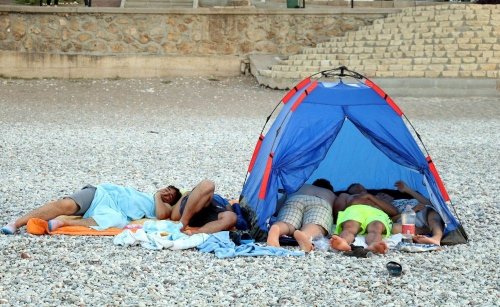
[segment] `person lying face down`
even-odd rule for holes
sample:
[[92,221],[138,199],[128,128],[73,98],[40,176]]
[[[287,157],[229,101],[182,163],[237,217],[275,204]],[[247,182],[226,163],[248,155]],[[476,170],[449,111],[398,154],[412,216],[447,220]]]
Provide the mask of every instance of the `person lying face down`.
[[[86,226],[101,230],[113,227],[122,228],[131,221],[144,218],[169,219],[172,210],[171,205],[176,203],[182,197],[179,189],[171,185],[159,190],[153,194],[141,192],[133,188],[114,184],[105,183],[96,186],[88,185],[74,193],[57,200],[49,202],[33,210],[2,227],[0,231],[4,234],[15,234],[17,229],[27,224],[29,218],[39,218],[49,222],[49,230],[52,231],[62,226]],[[82,216],[82,219],[70,220],[58,220],[54,218],[63,215],[73,215]]]
[[312,185],[304,184],[299,190],[288,197],[278,213],[277,221],[271,227],[268,233],[267,245],[272,246],[279,247],[279,237],[282,235],[292,235],[297,241],[301,249],[307,252],[313,250],[312,238],[322,235],[329,235],[333,225],[332,206],[336,198],[332,186],[328,180],[324,179],[316,179]]
[[347,189],[348,193],[342,193],[338,198],[334,205],[335,209],[339,210],[337,220],[336,234],[331,237],[330,242],[331,247],[337,250],[344,251],[351,251],[350,245],[354,240],[357,234],[366,234],[365,239],[369,249],[377,253],[386,253],[388,250],[388,246],[383,240],[383,235],[388,236],[391,234],[392,224],[390,217],[398,213],[395,207],[388,203],[375,197],[374,195],[368,193],[364,187],[358,183],[354,183]]

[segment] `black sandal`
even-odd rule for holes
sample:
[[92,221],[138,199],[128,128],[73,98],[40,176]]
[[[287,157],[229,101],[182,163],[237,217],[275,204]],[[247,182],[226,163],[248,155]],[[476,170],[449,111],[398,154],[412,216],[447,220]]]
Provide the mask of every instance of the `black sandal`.
[[386,267],[388,271],[391,276],[397,277],[401,276],[402,272],[402,268],[401,264],[398,263],[393,261],[391,261],[386,264]]
[[369,250],[361,246],[359,246],[351,245],[351,251],[347,251],[343,253],[344,255],[353,257],[362,258],[369,258],[372,254],[373,253]]

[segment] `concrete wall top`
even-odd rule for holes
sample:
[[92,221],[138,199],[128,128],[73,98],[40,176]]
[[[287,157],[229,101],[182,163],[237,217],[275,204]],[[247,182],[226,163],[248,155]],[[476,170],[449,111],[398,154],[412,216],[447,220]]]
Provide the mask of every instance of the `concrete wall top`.
[[326,6],[294,9],[278,8],[233,7],[209,8],[125,8],[103,7],[51,7],[29,6],[3,5],[0,8],[0,12],[31,13],[68,13],[97,14],[102,13],[125,14],[169,14],[192,15],[358,15],[385,14],[398,12],[402,10],[398,8],[354,8],[332,7]]

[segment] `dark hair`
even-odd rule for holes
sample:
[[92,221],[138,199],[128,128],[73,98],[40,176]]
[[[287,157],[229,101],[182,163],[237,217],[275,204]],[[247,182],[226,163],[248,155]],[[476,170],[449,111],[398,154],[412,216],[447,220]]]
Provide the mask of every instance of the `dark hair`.
[[349,185],[346,191],[348,192],[346,193],[352,194],[354,193],[350,192],[351,189],[357,186],[360,186],[363,190],[367,190],[366,189],[362,184],[358,183],[351,183],[353,184]]
[[323,188],[327,189],[333,192],[334,192],[334,189],[330,182],[328,180],[321,178],[320,179],[316,179],[312,184],[312,185]]
[[169,205],[173,205],[172,206],[176,204],[182,196],[182,194],[178,188],[172,185],[169,185],[168,188],[170,188],[174,190],[175,191],[175,195],[173,201],[172,201],[173,203]]

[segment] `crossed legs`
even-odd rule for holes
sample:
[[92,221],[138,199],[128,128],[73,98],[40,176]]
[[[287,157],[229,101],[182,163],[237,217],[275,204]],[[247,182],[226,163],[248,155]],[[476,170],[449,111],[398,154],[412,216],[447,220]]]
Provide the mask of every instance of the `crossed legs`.
[[443,222],[441,218],[437,212],[431,209],[427,217],[428,225],[431,230],[432,236],[428,237],[424,235],[418,235],[414,236],[413,241],[424,244],[431,244],[440,245],[443,234]]
[[[20,217],[14,221],[8,224],[2,228],[2,233],[12,234],[16,232],[18,228],[26,225],[29,219],[33,218],[37,218],[49,221],[61,215],[72,215],[76,213],[79,209],[79,207],[73,199],[69,198],[65,198],[47,203],[38,208],[35,209]],[[87,221],[90,219],[82,220],[67,221],[63,222],[58,220],[54,225],[56,228],[64,225],[68,222],[72,225],[80,225],[89,226],[96,225],[95,221],[91,220],[93,221]]]

